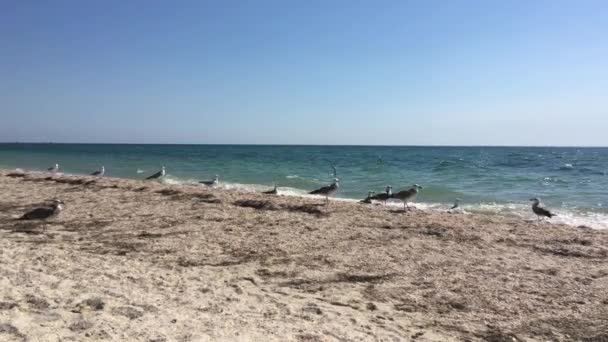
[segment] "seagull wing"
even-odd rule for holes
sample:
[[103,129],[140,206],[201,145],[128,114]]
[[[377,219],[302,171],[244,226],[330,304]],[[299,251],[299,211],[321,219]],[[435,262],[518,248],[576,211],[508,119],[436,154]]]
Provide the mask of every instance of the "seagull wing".
[[329,191],[331,186],[325,186],[323,187],[312,191],[308,193],[310,194],[324,194],[328,192]]
[[45,219],[53,215],[54,212],[53,208],[36,208],[24,214],[21,218],[23,220],[28,220]]
[[550,218],[556,215],[554,214],[548,210],[544,208],[540,207],[536,207],[535,213],[539,214],[537,215],[545,216]]
[[407,190],[403,190],[398,192],[399,193],[394,194],[394,197],[399,198],[408,198],[412,196],[413,192],[412,188]]
[[384,200],[389,198],[388,194],[386,193],[380,193],[370,197],[370,199],[375,200]]
[[162,175],[162,171],[160,171],[146,178],[147,179],[153,179],[158,178]]

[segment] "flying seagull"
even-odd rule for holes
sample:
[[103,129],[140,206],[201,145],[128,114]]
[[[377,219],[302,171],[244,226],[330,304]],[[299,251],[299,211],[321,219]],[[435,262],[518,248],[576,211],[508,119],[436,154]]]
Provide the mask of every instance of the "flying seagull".
[[54,173],[59,171],[59,164],[56,163],[53,167],[46,168],[48,169],[46,170]]
[[264,191],[263,194],[273,195],[277,195],[278,193],[278,189],[277,184],[274,184],[274,188],[272,190]]
[[545,208],[541,207],[540,204],[540,199],[538,198],[531,198],[530,201],[532,201],[532,210],[539,220],[545,217],[552,218],[550,217],[556,216],[556,215]]
[[385,192],[377,194],[370,199],[375,200],[379,200],[384,202],[385,205],[387,201],[387,200],[393,197],[392,190],[392,186],[388,185],[386,186]]
[[93,176],[96,176],[103,177],[105,173],[105,170],[104,166],[100,166],[102,167],[98,170],[90,174]]
[[46,221],[52,218],[57,216],[65,207],[65,205],[63,201],[55,199],[50,206],[44,207],[39,207],[25,213],[19,220],[39,220]]
[[365,199],[358,201],[361,203],[370,204],[372,203],[372,199],[373,195],[375,192],[373,191],[369,191],[367,197]]
[[199,183],[210,187],[214,187],[218,185],[219,183],[219,176],[217,175],[214,176],[216,177],[212,180],[206,181],[199,181]]
[[339,187],[338,183],[339,179],[335,177],[331,185],[322,187],[322,188],[309,192],[309,194],[318,195],[325,195],[325,205],[329,204],[329,196],[331,196],[336,193]]
[[165,168],[166,167],[162,166],[161,170],[158,172],[146,178],[146,180],[152,179],[156,179],[162,177],[164,177],[166,173]]
[[400,200],[403,201],[404,205],[404,210],[409,207],[407,203],[409,202],[407,201],[413,201],[416,197],[419,191],[419,189],[423,188],[418,184],[414,184],[411,188],[407,190],[403,190],[399,192],[394,194],[392,197]]

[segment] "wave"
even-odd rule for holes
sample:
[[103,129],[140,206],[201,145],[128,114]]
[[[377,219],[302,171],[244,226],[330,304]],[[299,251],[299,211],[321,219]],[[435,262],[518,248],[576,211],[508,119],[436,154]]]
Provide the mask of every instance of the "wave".
[[[577,210],[572,208],[551,208],[551,211],[557,215],[549,221],[558,225],[559,223],[577,227],[583,226],[598,229],[608,229],[608,213],[584,211]],[[467,211],[473,213],[491,215],[511,216],[527,220],[536,220],[537,218],[532,212],[529,205],[510,203],[474,203],[461,206]]]
[[[525,203],[474,202],[461,204],[464,214],[498,215],[517,218],[530,221],[536,220],[536,216],[532,212],[529,204]],[[574,208],[552,208],[553,212],[557,214],[550,222],[570,225],[575,227],[584,226],[599,229],[608,229],[608,213],[578,210]],[[438,202],[431,201],[433,197],[448,198],[466,198],[466,195],[449,189],[428,187],[424,190],[424,197],[432,202],[424,201],[411,203],[419,209],[445,212],[451,207],[452,203]],[[258,193],[271,189],[273,185],[237,183],[233,182],[221,182],[216,188],[253,193]],[[279,186],[279,193],[285,196],[308,197],[319,197],[308,194],[308,190],[285,186]],[[163,181],[168,184],[183,184],[198,185],[198,180],[192,179],[179,179],[167,175]],[[404,206],[401,201],[394,199],[388,201],[387,205],[395,208]],[[362,198],[350,198],[338,197],[333,200],[348,202],[357,202]]]
[[469,171],[471,172],[486,169],[486,167],[478,162],[470,162],[460,158],[459,159],[443,160],[439,161],[433,168],[432,171],[438,173],[459,171]]
[[586,167],[584,167],[579,170],[582,174],[596,175],[603,176],[604,176],[608,175],[608,171],[606,170],[600,170],[592,168]]

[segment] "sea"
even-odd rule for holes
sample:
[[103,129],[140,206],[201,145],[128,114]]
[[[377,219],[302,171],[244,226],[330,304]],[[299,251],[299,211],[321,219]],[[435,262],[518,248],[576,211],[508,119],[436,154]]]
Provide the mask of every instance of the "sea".
[[142,179],[166,167],[167,173],[162,182],[177,184],[197,184],[201,180],[211,180],[217,174],[220,178],[220,187],[245,191],[261,191],[271,189],[276,182],[282,194],[305,197],[307,192],[331,183],[334,177],[334,166],[340,187],[336,197],[346,201],[364,199],[369,191],[381,192],[390,184],[395,192],[417,184],[423,186],[415,205],[419,208],[433,210],[447,210],[457,197],[461,200],[461,207],[468,213],[515,216],[526,220],[533,219],[529,198],[538,197],[545,206],[558,215],[550,221],[608,230],[608,148],[556,147],[446,147],[424,146],[334,146],[264,145],[177,145],[129,144],[56,144],[0,143],[0,168],[44,171],[58,162],[64,174],[88,174],[104,166],[108,177]]

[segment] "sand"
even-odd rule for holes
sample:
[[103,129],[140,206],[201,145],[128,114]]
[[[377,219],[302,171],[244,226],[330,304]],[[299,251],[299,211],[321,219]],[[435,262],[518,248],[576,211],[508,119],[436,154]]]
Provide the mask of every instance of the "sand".
[[[501,216],[464,215],[418,210],[404,212],[396,207],[332,201],[328,208],[319,205],[323,199],[264,195],[190,186],[164,185],[157,182],[30,173],[15,174],[3,169],[0,174],[0,341],[13,341],[376,341],[608,341],[608,232],[546,223],[539,224]],[[15,220],[30,207],[53,198],[60,198],[68,205],[65,211],[48,223]]]

